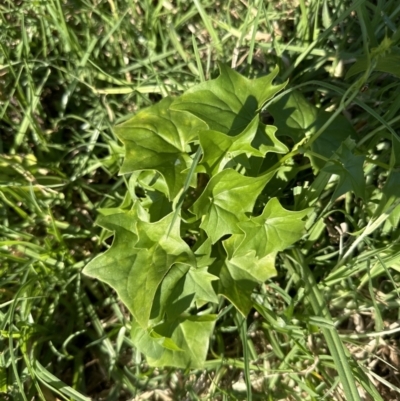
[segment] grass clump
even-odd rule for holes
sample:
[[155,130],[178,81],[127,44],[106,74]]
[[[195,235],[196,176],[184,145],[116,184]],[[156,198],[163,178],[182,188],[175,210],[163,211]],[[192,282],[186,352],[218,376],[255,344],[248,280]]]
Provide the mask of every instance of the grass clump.
[[[194,1],[158,2],[126,0],[74,0],[24,1],[4,1],[0,6],[0,390],[4,400],[61,399],[84,400],[179,399],[347,399],[331,356],[330,344],[344,344],[343,352],[352,356],[351,372],[364,399],[399,399],[398,315],[399,311],[399,193],[397,182],[400,147],[395,141],[400,129],[398,89],[399,26],[400,10],[396,1],[302,1],[206,2]],[[93,257],[111,247],[111,233],[95,225],[97,209],[119,207],[126,202],[127,178],[117,174],[125,151],[111,128],[168,95],[176,96],[200,81],[214,78],[218,60],[229,64],[246,77],[266,75],[277,64],[280,68],[279,81],[289,80],[289,92],[296,88],[317,109],[333,113],[338,109],[355,130],[356,151],[367,154],[363,167],[366,184],[364,198],[347,191],[337,198],[332,197],[338,184],[328,171],[314,181],[308,159],[299,155],[296,175],[285,174],[275,181],[272,196],[302,205],[301,191],[310,186],[315,190],[315,224],[304,239],[301,252],[296,248],[277,259],[278,276],[266,282],[255,294],[254,308],[245,322],[228,305],[220,310],[205,370],[190,371],[149,367],[132,345],[129,313],[110,288],[81,274],[82,269]],[[266,123],[273,123],[273,103],[263,114]],[[288,147],[293,146],[293,138],[284,137]],[[246,391],[246,380],[251,382],[252,394]]]

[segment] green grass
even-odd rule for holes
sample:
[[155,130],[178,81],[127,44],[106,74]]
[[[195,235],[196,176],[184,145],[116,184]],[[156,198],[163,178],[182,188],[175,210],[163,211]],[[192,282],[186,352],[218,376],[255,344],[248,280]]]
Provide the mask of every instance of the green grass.
[[[299,400],[346,399],[328,347],[343,342],[346,347],[337,352],[352,354],[355,361],[347,372],[386,400],[400,399],[400,373],[398,338],[400,264],[399,213],[372,221],[365,236],[350,245],[351,237],[338,233],[339,223],[346,222],[353,232],[368,224],[379,200],[379,191],[373,192],[372,182],[382,187],[387,177],[384,168],[390,161],[390,130],[399,133],[399,79],[389,74],[373,72],[368,81],[368,90],[351,86],[357,79],[344,77],[351,64],[369,48],[377,48],[386,35],[392,38],[394,52],[399,52],[400,7],[396,0],[361,1],[333,0],[248,2],[97,0],[6,0],[0,3],[0,398],[7,400],[130,400],[148,396],[184,400],[213,399],[230,400]],[[215,76],[218,61],[226,62],[248,77],[266,73],[278,63],[281,80],[289,79],[289,88],[297,87],[319,108],[342,111],[357,130],[359,146],[370,150],[367,180],[372,185],[366,206],[349,194],[331,203],[332,183],[313,181],[325,224],[314,226],[303,252],[279,258],[278,276],[261,287],[255,299],[255,309],[244,323],[221,299],[221,310],[211,343],[209,359],[203,372],[150,368],[132,346],[129,335],[129,313],[109,287],[80,274],[87,262],[111,245],[110,233],[95,226],[97,208],[117,207],[124,202],[127,180],[118,174],[124,151],[111,127],[169,94],[176,95],[192,85]],[[253,386],[253,395],[246,394],[246,383]]]

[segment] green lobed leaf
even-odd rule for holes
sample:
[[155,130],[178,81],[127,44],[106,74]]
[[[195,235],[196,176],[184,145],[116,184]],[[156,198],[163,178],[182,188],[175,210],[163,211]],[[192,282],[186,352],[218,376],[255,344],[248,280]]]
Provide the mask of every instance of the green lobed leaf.
[[152,332],[145,330],[136,322],[132,322],[132,338],[133,342],[139,351],[146,355],[148,364],[155,367],[160,367],[171,366],[181,368],[202,368],[207,355],[209,344],[209,338],[214,328],[216,315],[203,315],[201,316],[191,316],[181,317],[173,321],[164,323],[154,327]]
[[[322,134],[312,143],[311,148],[313,152],[322,156],[325,158],[331,158],[333,155],[339,148],[344,141],[351,138],[355,138],[356,133],[351,123],[344,116],[340,115],[335,118],[334,123],[328,126]],[[313,129],[312,133],[316,132],[331,117],[331,113],[320,111],[317,118],[316,125]],[[318,170],[323,168],[326,162],[312,155],[305,154],[309,157],[314,169]]]
[[241,221],[247,219],[246,214],[252,212],[255,201],[270,177],[261,176],[256,178],[246,177],[231,169],[226,169],[212,177],[202,194],[193,205],[191,209],[198,219],[203,218],[200,227],[204,229],[211,240],[213,244],[224,235],[236,233],[241,233],[237,224]]
[[260,283],[265,281],[276,274],[275,263],[277,252],[272,252],[260,258],[256,254],[256,250],[249,250],[245,253],[241,253],[238,247],[243,240],[244,236],[237,235],[233,235],[222,243],[227,253],[230,265],[234,265],[239,268],[245,271],[256,281]]
[[151,171],[137,171],[132,173],[128,183],[128,187],[131,198],[133,200],[137,199],[136,192],[136,188],[139,187],[145,192],[145,197],[141,199],[140,205],[147,211],[149,218],[152,222],[160,220],[167,215],[172,212],[172,205],[168,198],[168,188],[162,175],[153,170]]
[[[148,324],[157,289],[171,267],[176,263],[180,263],[195,267],[196,263],[193,253],[185,242],[180,238],[180,221],[176,221],[169,235],[167,235],[173,217],[172,213],[158,222],[152,223],[142,220],[135,210],[117,217],[120,225],[116,225],[117,215],[108,216],[114,227],[115,235],[114,242],[109,250],[93,259],[84,269],[84,273],[105,282],[115,289],[119,296],[142,327],[146,328]],[[125,224],[125,220],[131,221],[130,225]],[[101,222],[105,224],[105,217]]]
[[[145,190],[153,191],[157,191],[163,194],[167,197],[169,193],[168,187],[166,182],[163,176],[158,172],[154,170],[139,170],[132,173],[129,179],[129,186],[130,191],[135,193],[135,189],[139,186]],[[136,199],[136,194],[131,198]]]
[[186,276],[185,284],[183,293],[194,294],[194,298],[198,309],[208,302],[218,303],[218,298],[212,286],[212,282],[219,278],[209,273],[207,267],[202,267],[204,268],[190,269]]
[[185,280],[185,276],[191,267],[186,264],[176,263],[169,270],[162,281],[156,292],[151,312],[149,326],[153,326],[163,321],[168,309],[169,319],[178,317],[180,315],[189,308],[192,303],[194,298],[194,293],[184,295],[186,296],[181,296]]
[[212,243],[210,239],[211,238],[207,238],[195,251],[197,266],[199,268],[210,266],[214,262],[215,258],[211,256],[212,248]]
[[294,243],[301,238],[304,233],[305,222],[302,219],[310,212],[310,208],[300,211],[290,211],[283,208],[280,204],[278,198],[271,198],[260,216],[251,218],[247,221],[240,222],[238,225],[244,234],[232,239],[231,241],[236,241],[236,246],[230,247],[232,256],[245,255],[250,252],[254,251],[257,257],[261,259],[272,253],[275,253],[283,250]]
[[[213,274],[218,276],[219,280],[216,284],[219,294],[228,299],[240,312],[244,317],[248,314],[253,305],[251,297],[255,287],[276,274],[275,266],[276,252],[271,253],[263,258],[259,258],[255,255],[255,251],[249,251],[248,253],[234,256],[237,245],[237,240],[239,236],[234,235],[223,242],[227,257],[224,261],[220,261],[211,266],[210,271]],[[239,238],[240,243],[243,238]]]
[[199,130],[207,128],[205,123],[188,113],[171,110],[170,106],[173,101],[169,96],[155,105],[140,112],[132,118],[116,127],[115,132],[125,146],[125,159],[120,171],[121,175],[139,170],[156,170],[163,176],[168,186],[169,198],[173,199],[180,191],[185,181],[185,176],[182,172],[190,166],[191,159],[188,155],[187,145],[196,137]]
[[132,321],[131,326],[131,337],[134,344],[138,351],[146,355],[146,358],[151,357],[155,359],[159,358],[162,354],[164,350],[164,345],[163,347],[164,339],[162,338],[155,338],[150,335],[150,331],[141,327],[136,321]]
[[389,203],[390,201],[390,205],[396,200],[400,199],[400,168],[391,170],[384,187],[383,190],[383,194],[385,198]]
[[96,224],[111,231],[114,231],[121,228],[126,230],[132,233],[136,233],[136,229],[137,223],[139,218],[144,221],[149,221],[150,216],[145,209],[143,209],[140,202],[135,202],[132,208],[128,211],[121,208],[106,208],[98,209],[99,215],[96,221]]
[[281,142],[276,138],[277,127],[270,125],[266,125],[262,123],[259,123],[257,133],[252,144],[252,146],[258,149],[265,154],[269,152],[278,153],[283,154],[288,152],[288,148]]
[[207,266],[199,269],[189,269],[186,274],[182,277],[173,289],[171,296],[167,303],[166,312],[168,316],[168,319],[175,318],[181,313],[192,305],[190,301],[184,309],[177,306],[180,303],[185,303],[189,300],[193,300],[196,302],[196,306],[199,308],[208,302],[218,303],[218,298],[212,286],[211,282],[219,279],[217,277],[209,273]]
[[296,144],[301,141],[309,129],[314,126],[317,119],[318,109],[305,99],[305,97],[298,91],[292,91],[292,92],[284,96],[270,105],[269,105],[267,110],[274,118],[274,124],[278,129],[278,136],[286,135],[291,137]]
[[[388,177],[384,186],[382,190],[381,189],[382,196],[378,205],[374,213],[374,217],[378,217],[382,214],[387,212],[389,208],[391,208],[395,202],[400,199],[400,169],[392,169],[389,173]],[[398,207],[391,212],[391,216],[388,221],[394,226],[398,225],[397,224],[397,217],[399,208]]]
[[389,73],[393,75],[398,78],[400,78],[400,68],[399,70],[400,62],[400,55],[398,54],[391,54],[386,56],[385,56],[378,59],[376,65],[375,70],[386,73]]
[[[266,153],[272,151],[278,153],[284,153],[288,149],[280,142],[275,137],[276,128],[272,126],[267,126],[259,122],[259,115],[257,114],[242,133],[235,136],[230,136],[217,131],[211,130],[201,131],[199,134],[200,143],[203,151],[203,157],[200,166],[204,166],[204,170],[211,176],[221,171],[229,163],[239,156],[244,154],[248,158],[252,156],[257,157],[264,157]],[[257,141],[255,138],[258,132]]]
[[[277,137],[285,135],[290,136],[296,144],[304,138],[306,134],[310,136],[323,126],[330,117],[330,113],[320,110],[306,100],[304,96],[298,91],[294,91],[268,106],[268,110],[274,118],[274,125],[278,128]],[[356,133],[349,121],[344,116],[339,116],[335,119],[335,123],[330,125],[311,145],[311,151],[326,158],[331,158],[335,151],[340,147],[341,143],[349,137],[353,137]],[[319,170],[324,166],[325,162],[316,156],[310,153],[309,157],[314,169]]]
[[232,137],[217,131],[212,130],[200,131],[199,136],[200,144],[203,151],[203,157],[199,166],[204,166],[207,173],[211,176],[216,174],[224,168],[226,164],[239,155],[244,153],[248,156],[252,155],[262,157],[266,154],[252,147],[251,144],[257,132],[259,121],[259,117],[257,114],[256,116],[241,134]]
[[251,80],[241,75],[224,64],[219,63],[220,74],[218,78],[202,83],[191,88],[173,102],[171,108],[175,110],[183,110],[191,113],[206,123],[210,129],[216,131],[229,135],[236,135],[244,131],[255,115],[265,102],[286,86],[286,83],[278,85],[272,85],[272,81],[278,74],[277,66],[270,75]]
[[209,302],[218,303],[218,298],[211,283],[219,278],[209,273],[207,267],[197,268],[191,268],[187,265],[177,263],[168,272],[160,286],[156,296],[151,315],[153,324],[158,322],[165,318],[164,314],[165,312],[169,321],[177,318],[195,303],[198,308]]
[[[400,78],[400,55],[396,54],[388,54],[390,55],[381,56],[377,58],[374,70],[385,73],[389,73],[399,78]],[[368,67],[368,57],[362,56],[353,64],[347,73],[345,78],[347,79],[359,73],[365,72]]]
[[226,261],[216,263],[211,267],[210,272],[219,277],[219,281],[217,283],[218,293],[227,299],[245,316],[247,315],[252,307],[253,303],[251,299],[252,292],[259,283],[248,273],[235,265],[230,265],[229,260],[224,260]]
[[365,157],[364,155],[355,155],[352,151],[355,145],[352,140],[349,139],[344,142],[336,153],[335,159],[331,160],[323,169],[324,172],[339,175],[339,182],[335,191],[331,199],[336,199],[340,196],[350,191],[354,191],[357,196],[363,199],[365,198],[365,180],[363,168]]

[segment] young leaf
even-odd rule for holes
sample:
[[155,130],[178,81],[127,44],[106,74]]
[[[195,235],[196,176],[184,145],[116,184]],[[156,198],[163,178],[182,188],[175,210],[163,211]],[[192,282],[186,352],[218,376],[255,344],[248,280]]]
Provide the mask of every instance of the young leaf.
[[[332,124],[328,126],[325,130],[311,145],[311,150],[315,153],[327,158],[331,158],[333,155],[339,148],[343,142],[350,138],[354,139],[356,133],[351,123],[343,116],[339,114]],[[317,118],[316,124],[312,131],[312,133],[316,132],[320,127],[324,125],[331,115],[331,113],[320,111]],[[313,167],[317,170],[322,169],[326,162],[315,156],[305,154],[309,157]]]
[[288,148],[281,142],[276,138],[277,128],[271,125],[266,125],[260,122],[258,128],[257,133],[252,144],[252,146],[258,149],[265,154],[269,152],[278,153],[283,154],[288,152]]
[[301,93],[297,91],[294,91],[284,96],[267,107],[268,112],[274,117],[274,124],[278,129],[278,136],[285,135],[291,137],[295,143],[297,143],[304,138],[305,135],[310,128],[314,126],[317,119],[318,109],[305,99]]
[[211,273],[219,277],[219,281],[217,283],[218,293],[227,299],[245,316],[247,315],[252,307],[253,303],[251,299],[251,296],[254,289],[259,283],[249,273],[233,264],[231,265],[228,260],[214,264],[210,269]]
[[181,172],[190,166],[191,160],[187,153],[187,144],[195,138],[199,130],[207,128],[205,124],[191,114],[170,110],[172,99],[168,97],[157,104],[140,112],[131,119],[116,127],[115,132],[124,144],[126,152],[125,159],[120,171],[121,175],[139,170],[155,170],[162,174],[169,188],[169,198],[173,199],[181,189],[185,180],[185,175]]
[[[268,110],[274,118],[274,124],[278,129],[277,136],[287,135],[291,137],[295,143],[300,142],[306,134],[312,136],[330,117],[330,113],[320,110],[306,100],[304,96],[298,91],[294,91],[283,97],[269,106]],[[355,132],[349,121],[341,115],[335,119],[335,123],[330,125],[311,145],[311,151],[326,158],[330,158],[339,147],[343,141],[350,137],[354,136]],[[313,155],[308,156],[314,168],[318,170],[324,166],[325,162]]]
[[213,243],[226,234],[242,233],[236,224],[242,220],[247,219],[246,214],[252,211],[255,202],[259,194],[268,181],[268,177],[260,177],[256,178],[246,177],[231,169],[226,169],[211,178],[202,194],[192,206],[191,211],[199,218],[203,217],[200,227],[204,229]]
[[238,225],[244,234],[244,238],[234,252],[232,256],[244,255],[254,250],[257,257],[261,259],[272,253],[275,253],[283,250],[294,243],[302,237],[304,230],[305,222],[301,220],[310,212],[310,208],[300,211],[288,211],[281,206],[277,198],[272,198],[266,205],[262,214],[258,217],[250,218],[250,220],[238,223]]
[[132,233],[136,233],[136,227],[138,219],[145,221],[149,221],[150,217],[146,210],[143,209],[140,202],[135,202],[133,206],[129,211],[119,208],[107,208],[99,209],[98,211],[100,214],[96,221],[96,224],[111,231],[114,231],[118,229],[124,229]]
[[207,173],[211,176],[216,174],[222,170],[227,163],[237,156],[244,153],[248,156],[252,155],[255,156],[262,157],[266,154],[250,146],[257,132],[259,121],[259,116],[257,115],[250,123],[242,133],[236,136],[232,137],[217,131],[211,130],[201,131],[199,134],[200,143],[203,151],[203,157],[199,166],[204,166]]
[[184,293],[194,294],[194,298],[196,302],[198,309],[208,302],[218,303],[218,298],[212,286],[211,282],[219,279],[217,277],[209,273],[207,266],[202,268],[194,269],[190,269],[185,278],[186,278],[185,282]]
[[[208,302],[218,303],[218,298],[212,286],[211,282],[219,279],[217,277],[207,272],[208,269],[205,267],[200,269],[195,269],[191,268],[181,279],[174,288],[170,298],[167,303],[166,312],[169,320],[178,317],[182,312],[190,307],[192,299],[196,302],[196,306],[199,308]],[[184,309],[176,306],[180,304],[186,304]]]
[[188,264],[176,263],[168,271],[157,290],[153,303],[150,317],[151,321],[149,325],[153,326],[161,322],[165,319],[165,314],[168,313],[168,319],[176,318],[189,308],[193,301],[194,293],[182,295],[185,277],[190,268]]
[[354,147],[354,142],[349,139],[342,144],[336,154],[339,160],[334,159],[327,164],[323,169],[323,171],[334,174],[339,175],[339,183],[331,199],[336,199],[340,196],[350,191],[354,191],[355,195],[364,199],[365,195],[365,181],[363,169],[363,165],[365,160],[365,155],[356,156],[351,152]]
[[159,286],[172,265],[179,263],[187,264],[194,267],[196,262],[193,253],[180,236],[179,220],[176,221],[172,230],[167,237],[167,233],[172,220],[172,213],[156,223],[151,223],[141,220],[138,215],[136,227],[132,227],[132,231],[120,226],[116,226],[114,242],[109,250],[93,259],[84,269],[85,274],[99,279],[105,282],[115,289],[119,296],[142,327],[147,327],[156,292]]
[[[400,71],[399,67],[400,63],[400,55],[396,54],[388,54],[390,55],[382,56],[377,58],[376,64],[373,70],[385,73],[390,73],[400,79]],[[345,79],[347,79],[357,74],[365,71],[368,66],[367,57],[363,56],[358,59],[351,67],[347,73]]]
[[215,259],[214,257],[211,257],[212,248],[212,244],[210,238],[208,238],[196,249],[195,253],[197,265],[198,268],[206,267],[212,265]]
[[193,302],[196,302],[196,306],[200,307],[209,302],[218,303],[218,298],[211,283],[213,281],[218,280],[218,277],[208,273],[207,267],[194,269],[184,264],[177,263],[169,270],[163,281],[155,298],[151,315],[152,323],[157,323],[166,317],[163,315],[166,313],[168,322],[175,319],[192,306]]
[[217,283],[218,293],[228,299],[241,312],[243,316],[247,315],[253,305],[251,296],[255,287],[276,274],[275,265],[276,252],[270,254],[263,258],[257,258],[254,250],[238,256],[233,256],[238,243],[243,240],[243,236],[234,235],[227,240],[223,242],[224,247],[228,257],[221,263],[221,261],[216,263],[210,268],[210,272],[218,276],[219,280]]
[[163,355],[165,348],[180,350],[180,348],[174,343],[172,343],[172,340],[168,342],[165,338],[158,335],[154,336],[151,335],[151,329],[144,329],[135,321],[131,321],[131,337],[134,344],[138,351],[144,354],[148,358],[159,359]]
[[202,83],[191,88],[178,98],[174,102],[170,107],[175,110],[184,110],[191,113],[205,122],[211,130],[218,131],[231,136],[236,135],[244,131],[247,126],[251,121],[256,113],[268,99],[272,98],[275,94],[285,87],[286,83],[274,86],[272,82],[279,72],[277,66],[269,75],[252,80],[246,78],[233,70],[224,64],[219,64],[220,74],[219,78]]
[[382,213],[386,213],[389,208],[397,201],[400,199],[400,171],[397,169],[392,169],[389,174],[385,184],[382,190],[382,197],[377,208],[374,213],[374,217],[379,217]]
[[[209,130],[199,132],[200,143],[203,150],[203,158],[200,165],[205,167],[205,171],[211,176],[216,174],[222,170],[224,166],[238,156],[244,154],[249,158],[251,156],[260,157],[264,157],[267,152],[285,153],[288,149],[275,138],[276,127],[270,126],[266,126],[260,123],[258,113],[243,132],[235,136],[230,136],[217,131]],[[258,132],[257,141],[254,140]],[[256,148],[254,142],[258,142]],[[266,139],[261,140],[262,137]]]
[[251,250],[246,253],[237,252],[238,247],[243,240],[244,236],[242,235],[233,235],[222,243],[228,256],[229,263],[245,271],[256,281],[260,283],[265,281],[276,274],[275,263],[277,252],[273,252],[261,258],[257,257],[255,250]]
[[181,368],[202,368],[207,354],[209,343],[209,339],[214,327],[216,315],[205,315],[201,316],[194,316],[180,317],[179,319],[156,326],[153,329],[152,335],[135,322],[132,323],[132,340],[139,351],[144,353],[147,357],[147,361],[150,366],[159,367],[171,366]]

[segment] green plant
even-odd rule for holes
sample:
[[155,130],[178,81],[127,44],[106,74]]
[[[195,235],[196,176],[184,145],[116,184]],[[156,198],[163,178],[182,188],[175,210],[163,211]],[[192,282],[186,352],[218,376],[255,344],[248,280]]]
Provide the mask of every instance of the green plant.
[[287,147],[275,137],[276,128],[260,122],[260,111],[263,105],[286,85],[271,85],[278,71],[255,80],[249,80],[221,64],[221,74],[217,79],[195,86],[176,99],[167,98],[117,127],[116,132],[126,147],[126,157],[120,173],[132,173],[128,185],[130,189],[122,209],[101,210],[100,225],[115,232],[115,240],[110,250],[94,259],[85,269],[85,273],[103,280],[114,288],[133,315],[133,338],[136,345],[154,366],[202,367],[206,357],[209,339],[217,315],[198,311],[209,303],[218,304],[218,295],[223,295],[246,317],[252,306],[251,294],[255,286],[275,274],[274,263],[276,254],[300,239],[304,230],[303,219],[310,210],[294,211],[285,210],[275,197],[266,202],[264,189],[277,170],[268,166],[267,154],[287,153]]
[[[115,128],[117,134],[125,146],[126,154],[120,173],[131,175],[127,183],[129,190],[121,208],[100,210],[98,224],[116,234],[110,250],[90,261],[83,272],[111,285],[132,314],[132,337],[135,345],[153,366],[202,367],[206,358],[209,341],[221,302],[218,296],[223,296],[245,317],[256,304],[253,298],[255,288],[276,273],[275,266],[276,256],[302,238],[306,223],[310,237],[322,228],[313,207],[333,174],[337,179],[331,202],[351,191],[362,200],[367,196],[363,167],[367,156],[356,154],[355,132],[349,122],[338,114],[356,94],[351,86],[336,113],[329,114],[312,105],[297,91],[288,91],[273,102],[273,98],[286,84],[272,85],[277,69],[268,75],[249,80],[221,63],[219,77],[193,87],[175,99],[168,97]],[[309,188],[305,185],[297,186],[293,194],[286,186],[303,171],[310,168],[317,177]],[[337,363],[347,357],[335,330],[325,333],[331,353],[337,348]],[[287,255],[305,270],[302,252],[296,248]],[[309,289],[315,292],[315,313],[329,319],[329,313],[318,309],[318,292],[309,281]],[[264,124],[265,113],[261,112],[267,103],[266,110],[273,116],[275,126]],[[341,379],[351,378],[349,365],[344,364]],[[349,394],[356,398],[355,384],[347,379]],[[303,156],[297,161],[292,158],[305,153],[311,162],[311,167]],[[394,190],[388,179],[386,195]],[[388,206],[383,198],[381,210]],[[274,194],[286,194],[279,200]],[[353,87],[359,87],[363,76]],[[285,143],[293,145],[290,152]],[[398,158],[392,157],[393,166]],[[391,178],[399,174],[392,172]]]
[[[92,399],[123,400],[132,398],[165,397],[176,399],[244,399],[241,375],[253,386],[253,399],[354,399],[343,377],[354,378],[373,394],[372,399],[394,399],[398,392],[398,331],[400,266],[398,190],[400,181],[393,162],[396,133],[400,133],[398,64],[400,8],[397,1],[339,0],[223,2],[180,0],[168,2],[121,0],[52,0],[47,2],[6,0],[0,4],[0,276],[0,398],[5,400]],[[117,176],[123,152],[111,127],[169,94],[175,97],[199,80],[209,79],[217,68],[214,59],[228,62],[248,78],[279,64],[278,83],[289,79],[289,85],[267,102],[260,115],[262,122],[279,127],[275,136],[291,150],[277,156],[268,152],[264,162],[281,165],[258,199],[257,214],[270,198],[278,198],[284,209],[298,211],[313,208],[305,218],[305,235],[295,244],[276,255],[276,274],[252,291],[252,310],[246,319],[223,297],[218,296],[219,304],[207,303],[200,310],[216,316],[204,370],[149,368],[131,341],[129,317],[110,286],[80,275],[82,267],[110,245],[110,231],[92,224],[99,208],[118,208],[125,196],[127,175]],[[331,132],[324,138],[330,143],[345,127],[357,144],[348,155],[347,170],[359,172],[351,179],[338,159],[326,166],[325,144],[317,149],[310,141],[321,130]],[[364,198],[354,195],[354,189],[335,199],[334,191],[343,191],[360,181]],[[158,195],[143,184],[135,185],[137,197]],[[196,233],[190,232],[186,240],[192,248]],[[363,175],[356,164],[350,169],[352,160],[362,161]],[[349,141],[341,154],[355,145]],[[205,184],[206,175],[194,173]],[[190,207],[188,193],[183,209]],[[324,167],[342,173],[335,176]],[[131,206],[127,203],[119,207],[125,211]],[[340,116],[342,109],[350,125]]]

